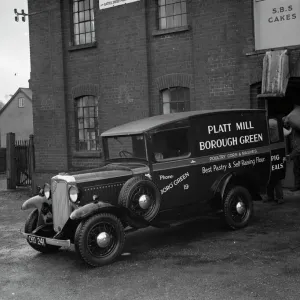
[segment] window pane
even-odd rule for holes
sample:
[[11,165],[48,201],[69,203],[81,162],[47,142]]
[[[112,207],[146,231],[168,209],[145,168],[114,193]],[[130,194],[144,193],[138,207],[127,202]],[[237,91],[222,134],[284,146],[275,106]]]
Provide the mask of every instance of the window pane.
[[82,107],[83,106],[83,102],[82,98],[79,98],[77,101],[77,105],[78,107]]
[[90,21],[91,27],[91,31],[95,31],[94,24],[93,20],[91,23]]
[[78,108],[78,118],[82,118],[83,116],[83,109],[82,108]]
[[84,108],[84,116],[85,118],[89,117],[89,108]]
[[89,125],[90,123],[90,128],[95,128],[95,124],[94,120],[95,122],[94,118],[90,118],[89,121],[90,119]]
[[85,24],[84,23],[80,23],[79,25],[80,33],[85,33]]
[[174,24],[173,21],[173,17],[168,17],[167,20],[167,28],[171,28],[175,26],[172,24]]
[[92,42],[96,41],[95,40],[95,32],[92,32]]
[[182,17],[181,27],[182,26],[188,25],[187,24],[187,14],[183,14]]
[[174,25],[173,23],[174,27],[180,27],[181,25],[181,15],[177,15],[175,16],[174,17]]
[[90,0],[90,8],[93,8],[94,6],[94,0]]
[[90,20],[90,13],[88,9],[86,12],[85,10],[85,18],[86,22],[88,20]]
[[179,3],[175,3],[174,6],[174,14],[176,15],[181,14],[181,4]]
[[187,2],[183,1],[181,3],[181,13],[186,13],[186,3]]
[[77,13],[73,15],[74,21],[74,23],[78,23],[78,14]]
[[90,32],[91,30],[91,23],[90,22],[86,22],[85,25],[85,30],[86,32]]
[[166,15],[166,10],[165,6],[161,6],[163,7],[160,7],[159,12],[159,17],[162,18],[160,17],[165,17]]
[[84,128],[87,128],[88,130],[89,126],[89,118],[85,118],[84,121]]
[[78,2],[74,2],[73,5],[73,12],[77,12],[78,10]]
[[86,36],[86,43],[91,43],[92,41],[92,37],[91,33],[87,33]]
[[74,41],[75,45],[79,45],[79,35],[75,35]]
[[85,129],[85,140],[89,140],[89,133],[87,129]]
[[160,29],[166,29],[166,18],[161,18],[160,20],[160,24],[159,25]]
[[91,16],[90,19],[93,20],[94,20],[94,10],[89,11],[91,12]]
[[83,124],[84,126],[83,121],[83,119],[81,118],[82,119],[78,119],[78,127],[79,129],[83,129],[84,128]]
[[79,140],[84,140],[84,135],[83,130],[79,130]]
[[89,115],[90,117],[94,117],[95,116],[94,111],[95,113],[95,109],[92,107],[90,108],[89,109]]
[[163,106],[163,114],[169,114],[170,112],[170,103],[164,103]]
[[95,131],[91,131],[93,132],[90,132],[90,140],[95,140],[96,138],[96,136]]
[[83,22],[84,20],[84,12],[80,12],[79,15],[79,22]]
[[79,150],[83,151],[81,150],[87,150],[87,143],[83,141],[80,141],[79,144]]
[[166,0],[166,4],[171,4],[177,1],[178,0]]
[[166,8],[166,15],[168,16],[172,16],[173,14],[173,5],[167,5]]
[[89,0],[84,0],[84,9],[87,10],[91,7],[90,6]]
[[164,90],[162,94],[163,102],[164,103],[169,103],[171,100],[171,91],[169,90],[165,90],[165,92]]
[[83,11],[84,9],[84,3],[85,2],[81,1],[79,3],[79,11]]
[[79,26],[80,25],[76,24],[74,26],[74,34],[79,34]]
[[165,5],[165,0],[159,0],[158,2],[159,6]]

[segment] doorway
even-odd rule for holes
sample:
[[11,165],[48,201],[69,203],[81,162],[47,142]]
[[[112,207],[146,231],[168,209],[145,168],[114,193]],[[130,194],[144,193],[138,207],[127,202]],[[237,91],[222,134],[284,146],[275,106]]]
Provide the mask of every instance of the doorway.
[[[277,98],[268,98],[266,101],[266,107],[268,112],[268,116],[274,116],[282,118],[288,114],[292,111],[295,105],[300,105],[300,78],[291,78],[289,81],[285,97]],[[293,162],[289,162],[286,166],[286,175],[285,179],[282,183],[283,187],[287,187],[289,188],[294,186]],[[288,155],[291,151],[291,136],[286,137],[286,152]]]

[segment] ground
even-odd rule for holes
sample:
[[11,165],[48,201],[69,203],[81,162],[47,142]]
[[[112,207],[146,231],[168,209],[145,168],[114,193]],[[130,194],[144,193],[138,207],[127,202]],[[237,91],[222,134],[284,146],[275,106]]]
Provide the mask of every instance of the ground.
[[36,300],[98,299],[155,300],[226,299],[298,299],[300,292],[300,237],[299,233],[300,221],[300,196],[286,192],[286,203],[279,205],[269,203],[255,202],[255,217],[247,228],[236,231],[231,231],[224,228],[222,222],[216,218],[208,218],[172,229],[145,229],[128,235],[124,254],[113,264],[100,268],[90,268],[80,261],[73,248],[62,250],[58,253],[49,255],[40,254],[31,248],[19,232],[29,212],[20,210],[21,205],[30,193],[24,189],[15,191],[0,191],[0,210],[1,214],[0,231],[1,244],[0,249],[0,300]]

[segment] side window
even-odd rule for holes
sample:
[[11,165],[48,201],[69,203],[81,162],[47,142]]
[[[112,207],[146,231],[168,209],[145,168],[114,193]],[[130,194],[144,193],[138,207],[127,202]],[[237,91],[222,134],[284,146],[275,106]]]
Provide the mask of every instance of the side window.
[[270,118],[269,121],[269,130],[270,142],[273,143],[278,142],[280,140],[279,129],[278,121],[274,118]]
[[181,129],[176,129],[163,131],[153,134],[152,140],[153,150],[153,155],[152,160],[155,162],[159,162],[179,159],[181,158],[185,158],[190,156],[190,151],[188,143],[188,128],[179,128]]

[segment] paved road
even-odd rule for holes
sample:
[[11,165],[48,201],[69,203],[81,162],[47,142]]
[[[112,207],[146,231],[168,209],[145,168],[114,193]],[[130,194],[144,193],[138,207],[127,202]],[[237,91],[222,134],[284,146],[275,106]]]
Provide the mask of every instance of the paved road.
[[56,254],[47,255],[39,254],[29,247],[17,231],[21,228],[28,213],[20,211],[21,202],[27,197],[24,191],[10,192],[0,191],[0,236],[1,240],[0,251],[0,299],[34,300],[39,299],[47,300],[88,299],[169,300],[212,299],[216,300],[239,299],[299,299],[300,291],[300,236],[299,232],[300,222],[300,195],[289,195],[285,204],[279,206],[260,202],[255,204],[256,215],[250,226],[240,231],[226,231],[218,219],[206,219],[176,228],[164,230],[146,229],[128,235],[125,251],[128,255],[123,255],[120,260],[111,265],[96,269],[90,268],[80,261],[73,249],[65,249]]

